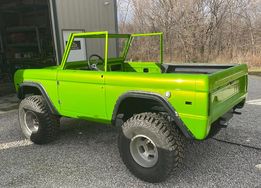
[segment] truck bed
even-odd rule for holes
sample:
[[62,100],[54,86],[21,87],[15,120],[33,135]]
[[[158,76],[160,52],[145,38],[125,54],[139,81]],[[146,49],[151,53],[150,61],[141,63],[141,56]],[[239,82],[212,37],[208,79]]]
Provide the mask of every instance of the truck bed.
[[[206,133],[208,133],[212,124],[217,120],[222,117],[228,112],[232,110],[237,107],[239,103],[243,103],[246,97],[247,93],[247,65],[204,65],[200,64],[186,65],[183,64],[181,65],[165,64],[163,74],[168,74],[179,75],[182,79],[184,75],[185,75],[194,77],[196,84],[196,92],[195,96],[199,96],[203,93],[208,94],[208,104],[206,116],[208,117],[208,124],[206,129]],[[201,101],[197,108],[199,111],[203,112],[206,107],[202,108],[204,99],[199,97],[196,101]],[[197,132],[198,129],[194,127],[191,127],[192,132]],[[208,134],[202,136],[203,138]],[[189,125],[189,123],[186,124]]]
[[177,65],[165,64],[163,65],[165,69],[165,73],[182,73],[199,74],[210,74],[226,69],[230,68],[236,65],[202,65],[204,64],[187,65],[181,64],[183,65]]

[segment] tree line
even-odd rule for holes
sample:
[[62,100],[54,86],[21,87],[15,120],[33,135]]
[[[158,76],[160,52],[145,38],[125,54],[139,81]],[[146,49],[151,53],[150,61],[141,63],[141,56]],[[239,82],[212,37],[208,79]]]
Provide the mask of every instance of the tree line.
[[[118,0],[119,32],[124,33],[164,32],[164,55],[165,61],[172,62],[194,62],[225,63],[229,62],[238,63],[246,63],[253,67],[261,66],[261,0]],[[151,47],[150,52],[153,52],[158,47],[156,41],[138,50],[136,49],[136,55],[145,56],[144,52],[148,50],[147,47]]]

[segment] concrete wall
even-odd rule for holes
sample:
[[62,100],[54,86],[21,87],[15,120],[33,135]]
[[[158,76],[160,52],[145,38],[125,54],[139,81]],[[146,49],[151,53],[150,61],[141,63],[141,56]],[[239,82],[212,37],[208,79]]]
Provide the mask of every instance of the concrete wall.
[[[50,5],[53,22],[53,29],[55,30],[54,34],[56,39],[58,61],[61,61],[61,56],[64,50],[63,39],[63,30],[74,30],[95,31],[108,31],[111,33],[117,33],[117,19],[116,0],[50,0]],[[87,45],[88,50],[87,54],[89,55],[98,51],[103,51],[103,45],[100,41],[98,46],[97,43],[88,42]],[[116,42],[112,42],[114,43],[110,44],[109,53],[116,53]]]

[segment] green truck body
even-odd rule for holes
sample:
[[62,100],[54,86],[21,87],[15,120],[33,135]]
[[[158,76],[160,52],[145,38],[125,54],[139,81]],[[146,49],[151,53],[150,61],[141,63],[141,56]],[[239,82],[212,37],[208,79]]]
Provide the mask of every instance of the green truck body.
[[[59,66],[48,67],[43,69],[30,69],[17,71],[15,75],[15,83],[17,91],[21,83],[36,83],[41,85],[45,91],[57,113],[63,116],[84,119],[106,123],[112,123],[113,113],[119,98],[123,95],[129,92],[145,92],[158,95],[167,100],[172,107],[174,107],[178,115],[186,127],[195,139],[205,139],[209,132],[211,124],[246,98],[247,90],[247,69],[246,65],[211,66],[201,65],[184,65],[185,71],[175,72],[169,72],[162,73],[161,67],[161,63],[149,62],[124,62],[124,58],[105,58],[105,71],[72,70],[65,68],[73,65],[66,65],[66,59],[68,58],[70,47],[70,42],[65,51],[62,64]],[[108,32],[96,32],[98,33],[74,34],[70,37],[71,44],[74,37],[79,37],[93,36],[108,37]],[[186,67],[192,69],[203,68],[202,74],[186,71]],[[111,66],[119,64],[123,67],[118,71],[111,71]],[[166,92],[171,92],[169,99],[165,96]],[[78,62],[77,66],[83,65],[82,62]],[[132,38],[132,35],[127,36]],[[144,70],[148,71],[145,74]]]
[[[212,124],[234,110],[243,106],[247,93],[247,65],[237,65],[180,64],[176,65],[163,63],[163,37],[162,33],[141,34],[110,34],[107,32],[90,32],[88,33],[74,33],[70,35],[61,64],[58,66],[48,67],[41,69],[34,69],[18,70],[15,74],[14,80],[19,99],[23,99],[29,94],[42,95],[47,103],[51,113],[55,115],[88,120],[107,124],[120,125],[130,119],[133,115],[146,112],[163,112],[169,114],[185,137],[200,140],[206,139],[210,131]],[[159,62],[127,62],[126,57],[132,42],[135,37],[148,37],[150,36],[159,36],[160,40],[160,58]],[[104,39],[104,57],[95,61],[90,59],[87,61],[67,62],[73,41],[78,38],[100,38]],[[122,38],[126,39],[125,45],[122,52],[119,57],[108,58],[108,42],[110,38],[118,39]],[[140,178],[153,182],[157,179],[148,179],[149,175],[144,177],[136,174]]]
[[[216,72],[212,74],[194,74],[178,73],[174,74],[170,73],[165,74],[149,72],[151,73],[135,72],[88,72],[80,70],[64,70],[59,67],[53,67],[42,69],[21,70],[17,72],[15,78],[17,87],[22,83],[26,83],[31,82],[40,84],[44,89],[50,100],[57,111],[60,115],[70,117],[91,120],[106,123],[111,123],[113,116],[113,112],[119,98],[123,95],[129,92],[147,92],[157,94],[166,99],[176,110],[179,116],[189,130],[196,139],[204,139],[208,134],[212,123],[246,98],[247,69],[245,65],[239,65],[233,66],[223,71]],[[130,63],[138,70],[144,67],[158,71],[156,65],[152,63]],[[165,95],[169,91],[171,95],[168,99]]]

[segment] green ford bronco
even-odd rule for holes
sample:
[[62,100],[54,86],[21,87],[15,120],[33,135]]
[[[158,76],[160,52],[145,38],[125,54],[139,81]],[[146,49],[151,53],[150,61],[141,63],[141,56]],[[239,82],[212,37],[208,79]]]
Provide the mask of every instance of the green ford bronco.
[[[237,108],[243,107],[247,93],[247,65],[233,65],[181,64],[177,65],[171,64],[163,64],[163,33],[135,34],[110,34],[106,32],[73,33],[69,36],[61,64],[57,66],[48,67],[41,69],[34,69],[18,70],[14,76],[16,90],[21,101],[19,108],[19,121],[23,134],[37,144],[48,143],[56,138],[59,128],[59,119],[63,116],[119,126],[118,146],[120,155],[127,168],[137,177],[147,182],[159,182],[164,180],[170,175],[172,170],[178,167],[182,161],[184,154],[184,146],[185,139],[203,140],[208,137],[213,123],[221,120],[226,121],[230,119]],[[126,60],[130,48],[135,46],[132,42],[137,38],[157,37],[159,41],[159,61],[142,61]],[[113,46],[119,51],[115,53],[110,45],[110,41],[115,41]],[[101,54],[93,53],[96,48]],[[117,45],[120,41],[124,41],[122,45]],[[97,46],[93,41],[98,41]]]

